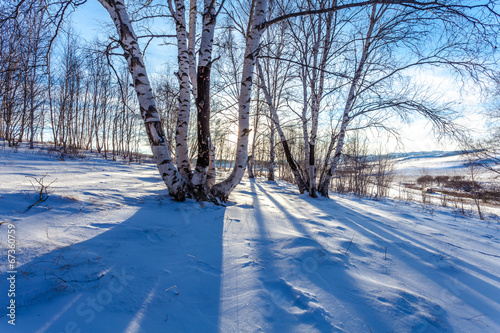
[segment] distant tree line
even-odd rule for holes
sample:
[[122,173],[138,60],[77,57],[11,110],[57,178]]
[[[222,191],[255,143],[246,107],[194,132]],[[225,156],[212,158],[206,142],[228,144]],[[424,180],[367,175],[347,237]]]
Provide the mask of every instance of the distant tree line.
[[[0,86],[1,100],[0,136],[11,146],[19,142],[51,139],[55,150],[92,149],[111,157],[122,156],[129,159],[140,147],[142,138],[146,137],[161,176],[173,197],[181,201],[187,197],[218,202],[224,202],[248,169],[250,177],[264,174],[272,181],[277,176],[294,182],[301,193],[307,192],[311,197],[327,196],[335,179],[345,178],[349,165],[356,172],[364,156],[348,153],[349,148],[367,131],[384,131],[397,136],[397,123],[411,122],[416,114],[428,119],[439,133],[458,133],[453,121],[456,114],[453,105],[440,99],[432,85],[417,82],[411,74],[421,69],[446,68],[463,80],[481,84],[495,69],[495,50],[499,25],[495,2],[467,5],[459,1],[436,1],[392,0],[339,3],[335,0],[305,1],[203,1],[131,2],[98,0],[109,14],[114,30],[106,42],[81,42],[65,22],[68,13],[83,3],[71,0],[56,1],[22,0],[3,3],[0,16],[1,70]],[[162,75],[148,73],[143,51],[156,38],[176,47],[177,57],[172,71]],[[363,192],[366,187],[362,176],[349,180],[355,192]],[[230,173],[217,183],[215,167],[229,168]],[[377,195],[383,195],[383,181],[374,175],[383,171],[372,170],[368,178],[381,184]]]

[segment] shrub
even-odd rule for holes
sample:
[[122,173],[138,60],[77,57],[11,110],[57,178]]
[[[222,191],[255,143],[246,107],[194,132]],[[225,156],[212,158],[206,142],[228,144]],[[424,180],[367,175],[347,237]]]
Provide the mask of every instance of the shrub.
[[479,183],[467,180],[450,180],[452,181],[448,181],[445,185],[447,187],[466,192],[470,192],[475,189],[476,190],[480,189],[481,187]]
[[439,186],[446,184],[446,181],[447,183],[450,177],[448,176],[437,176],[433,179],[438,183]]
[[423,187],[425,187],[429,184],[432,184],[434,182],[434,178],[433,177],[429,175],[424,175],[426,176],[422,176],[418,178],[417,179],[417,183]]

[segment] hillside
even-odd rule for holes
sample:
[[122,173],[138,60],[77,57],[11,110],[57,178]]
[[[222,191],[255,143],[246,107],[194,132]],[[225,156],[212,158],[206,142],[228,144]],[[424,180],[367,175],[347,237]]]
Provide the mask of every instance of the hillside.
[[[452,208],[435,207],[430,210],[419,204],[389,199],[380,201],[335,195],[330,199],[312,199],[298,194],[293,186],[283,183],[269,183],[261,179],[245,180],[231,196],[227,207],[191,201],[178,203],[171,200],[153,165],[124,164],[93,157],[61,161],[45,154],[0,149],[0,207],[1,251],[0,332],[438,332],[500,332],[500,221],[494,217],[481,220],[456,214]],[[7,276],[8,224],[16,230],[16,326],[9,325],[6,306],[9,302]],[[34,178],[49,186],[47,199],[28,210],[39,198],[39,186]]]

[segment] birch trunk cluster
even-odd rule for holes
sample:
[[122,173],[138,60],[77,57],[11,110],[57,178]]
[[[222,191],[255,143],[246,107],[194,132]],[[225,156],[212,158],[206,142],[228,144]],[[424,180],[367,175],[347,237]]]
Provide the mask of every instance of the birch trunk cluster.
[[363,40],[363,46],[361,56],[350,85],[342,116],[339,133],[336,137],[336,146],[334,156],[330,166],[327,170],[324,178],[320,184],[318,189],[321,195],[328,197],[329,188],[332,176],[338,166],[344,145],[348,125],[352,118],[352,108],[356,98],[356,93],[359,88],[360,81],[365,68],[371,44],[373,41],[372,36],[375,25],[383,13],[383,11],[377,14],[377,3],[372,6],[368,28]]
[[[410,79],[407,71],[427,66],[449,67],[463,78],[479,81],[480,77],[493,77],[488,55],[494,54],[492,41],[497,37],[500,16],[492,3],[464,6],[455,1],[426,3],[410,0],[383,0],[340,3],[335,0],[276,2],[254,0],[244,3],[225,1],[168,0],[166,5],[115,0],[99,0],[111,18],[117,33],[102,55],[80,52],[77,40],[66,30],[64,21],[68,12],[84,2],[28,0],[0,5],[0,93],[0,137],[12,147],[27,139],[33,149],[37,134],[44,140],[43,132],[51,132],[55,150],[95,149],[106,157],[120,151],[130,155],[132,145],[139,146],[136,120],[143,127],[160,174],[170,193],[177,200],[193,199],[225,202],[243,177],[247,166],[250,178],[265,175],[270,182],[284,175],[296,184],[300,193],[308,193],[311,197],[328,196],[330,184],[348,157],[344,155],[346,142],[363,130],[374,128],[393,133],[392,120],[409,121],[413,113],[430,120],[440,131],[453,131],[453,111],[447,104],[431,98]],[[153,38],[174,38],[177,51],[176,84],[163,83],[153,91],[143,53]],[[155,35],[153,24],[157,18],[173,20],[176,35]],[[51,65],[51,47],[58,33],[68,39],[59,45],[58,66]],[[110,59],[120,47],[127,66],[117,72]],[[225,179],[216,179],[216,165],[231,169]],[[133,103],[139,106],[140,119],[134,116]],[[150,38],[143,50],[138,40],[142,38]],[[225,116],[226,128],[222,135],[219,126]]]
[[139,48],[138,39],[133,29],[131,21],[124,2],[120,0],[116,1],[112,0],[98,0],[109,13],[118,32],[120,45],[124,52],[124,56],[127,62],[137,96],[142,118],[144,122],[146,132],[158,170],[171,195],[178,200],[184,200],[187,193],[187,181],[180,173],[172,160],[163,129],[156,107],[151,86],[145,66],[143,56]]
[[[303,147],[304,154],[303,159],[304,163],[298,163],[291,151],[285,134],[281,127],[277,110],[276,94],[278,89],[274,89],[274,94],[269,90],[263,70],[259,65],[260,83],[270,109],[273,128],[277,128],[288,164],[293,174],[300,193],[308,192],[311,197],[317,197],[316,181],[317,177],[316,172],[316,143],[318,131],[319,114],[323,97],[325,80],[325,70],[331,57],[331,49],[333,37],[335,33],[335,19],[333,11],[326,14],[302,18],[297,25],[288,28],[294,45],[293,49],[299,56],[300,64],[298,72],[302,87],[302,111],[300,119],[302,127]],[[277,56],[281,54],[280,46],[286,44],[286,40],[280,43],[273,40],[274,49]],[[305,5],[307,10],[314,9],[315,3],[307,1]],[[335,6],[336,2],[329,4]],[[280,72],[275,69],[274,73]],[[263,59],[266,63],[270,61]],[[272,157],[274,152],[270,152]]]
[[[186,23],[186,9],[183,0],[175,0],[173,4],[169,2],[169,9],[175,21],[178,53],[179,107],[176,136],[176,163],[172,160],[160,119],[157,111],[143,57],[124,0],[99,0],[110,15],[118,33],[120,45],[124,52],[133,81],[146,131],[158,169],[171,195],[181,202],[187,197],[193,197],[198,200],[210,200],[216,202],[225,202],[232,191],[242,179],[247,164],[250,108],[253,75],[267,9],[267,0],[258,0],[253,2],[251,18],[249,22],[239,101],[239,125],[237,141],[237,149],[234,168],[228,178],[218,183],[215,182],[215,155],[210,134],[210,87],[213,45],[217,14],[214,1],[204,0],[201,37],[198,53],[198,63],[195,64],[197,9],[195,0],[190,1],[189,18],[189,27]],[[198,155],[195,170],[191,169],[188,150],[187,135],[191,102],[191,95],[195,101],[197,116]]]

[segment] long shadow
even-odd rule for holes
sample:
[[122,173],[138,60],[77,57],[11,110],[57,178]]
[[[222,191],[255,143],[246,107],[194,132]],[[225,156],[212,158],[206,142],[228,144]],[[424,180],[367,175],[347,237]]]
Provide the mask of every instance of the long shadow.
[[[273,242],[269,228],[266,224],[259,201],[258,195],[255,195],[253,204],[255,208],[254,212],[255,220],[257,223],[257,230],[260,240],[259,245],[256,247],[257,255],[263,266],[259,272],[260,276],[259,280],[267,294],[262,299],[261,315],[266,319],[266,323],[270,326],[265,328],[265,332],[291,332],[296,331],[298,327],[305,328],[310,332],[332,332],[337,330],[330,320],[331,315],[320,307],[311,307],[309,303],[318,301],[313,297],[303,292],[286,281],[284,269],[279,266],[272,247]],[[257,193],[255,187],[255,180],[251,179],[250,184],[253,193]],[[289,272],[293,271],[290,266],[286,266]],[[260,185],[256,185],[261,189]]]
[[[441,269],[438,256],[443,253],[431,245],[416,239],[389,226],[377,219],[384,219],[384,217],[371,213],[371,217],[349,209],[332,201],[327,202],[330,205],[326,211],[321,202],[315,202],[309,199],[307,203],[324,212],[331,215],[329,209],[341,211],[343,216],[339,216],[336,220],[367,238],[376,240],[378,247],[390,246],[393,252],[395,250],[405,254],[404,260],[407,265],[423,275],[425,271],[433,274],[427,278],[432,278],[434,283],[438,284],[443,291],[467,302],[480,313],[488,316],[492,319],[500,317],[499,307],[493,308],[485,300],[486,298],[498,305],[500,297],[500,291],[496,287],[479,277],[482,276],[498,281],[498,277],[455,256],[450,255],[451,270]],[[269,199],[282,211],[286,213],[287,209],[271,196],[268,195]],[[435,311],[441,319],[447,317],[442,308],[436,308]],[[436,258],[436,263],[426,262],[426,259]],[[289,213],[290,221],[300,224]],[[471,274],[468,270],[476,272],[478,276]],[[451,329],[447,323],[443,326]],[[302,230],[306,229],[298,226]],[[313,237],[309,232],[309,237]]]
[[[289,249],[292,250],[296,247],[301,247],[297,257],[291,264],[296,267],[292,270],[299,273],[320,290],[323,295],[340,308],[344,309],[343,313],[336,313],[336,317],[329,318],[335,325],[335,329],[348,331],[354,329],[350,324],[358,322],[368,330],[374,329],[378,331],[391,331],[393,328],[390,317],[384,314],[376,304],[372,304],[370,300],[356,284],[351,272],[348,257],[337,252],[333,252],[318,241],[314,237],[297,218],[293,215],[271,195],[266,192],[261,186],[257,184],[262,193],[286,216],[296,230],[303,235],[298,242],[293,242]],[[313,240],[308,242],[307,238]]]
[[[78,243],[54,249],[17,268],[16,281],[16,326],[8,325],[7,310],[3,305],[8,304],[6,277],[2,277],[0,297],[0,332],[216,332],[219,313],[222,261],[222,233],[225,208],[212,206],[203,207],[194,202],[176,203],[168,199],[161,201],[156,194],[143,198],[135,213],[123,222],[114,224],[97,221],[88,226],[95,236]],[[121,212],[117,208],[109,214]]]
[[[411,242],[417,244],[416,248],[421,248],[425,250],[430,253],[433,253],[437,255],[441,255],[445,252],[443,252],[437,248],[410,236],[406,233],[399,232],[399,231],[393,228],[389,227],[382,222],[376,219],[371,218],[367,218],[373,228],[374,224],[376,229],[376,233],[382,234],[386,232],[397,239],[400,239],[405,242]],[[497,276],[481,268],[455,256],[453,258],[453,263],[462,267],[468,269],[475,271],[480,274],[490,279],[495,281],[500,282],[500,277]],[[350,220],[350,222],[355,224],[361,228],[368,230],[367,228],[362,226],[361,224],[354,221]],[[445,242],[445,244],[455,247],[463,250],[463,248],[457,245]],[[446,255],[451,256],[448,252]],[[491,288],[493,286],[490,284]]]
[[[356,224],[360,228],[362,228],[381,238],[388,235],[393,239],[399,239],[407,243],[414,243],[418,246],[413,245],[416,248],[421,248],[431,253],[437,254],[441,254],[441,251],[437,248],[429,244],[410,236],[408,233],[403,233],[394,228],[389,226],[382,221],[386,218],[375,213],[370,213],[370,216],[350,210],[352,216],[361,218],[368,222],[369,226],[375,228],[376,230],[367,229],[368,226],[364,226],[348,218],[344,217],[343,221],[347,220],[348,222]],[[465,268],[473,270],[495,281],[500,282],[500,277],[499,277],[464,260],[454,257],[455,263]],[[332,205],[340,209],[346,209],[344,207],[333,201],[332,200]],[[463,249],[461,247],[454,244],[446,243],[449,245]],[[316,204],[315,207],[320,208]]]
[[[444,253],[440,250],[430,245],[388,226],[375,218],[351,211],[353,219],[344,217],[341,221],[353,229],[367,237],[377,237],[381,244],[390,245],[383,240],[389,238],[391,246],[408,255],[405,258],[410,266],[422,272],[429,269],[429,266],[434,266],[432,263],[422,264],[424,258],[436,258],[436,263],[439,264],[439,256]],[[454,288],[449,285],[449,275],[440,271],[438,267],[432,267],[436,273],[440,274],[443,280],[434,282],[440,283],[444,289],[458,289],[452,292],[458,297],[462,294],[466,294],[469,300],[476,301],[474,305],[480,305],[481,301],[469,291],[470,286],[474,286],[476,292],[481,293],[483,297],[488,298],[494,302],[499,303],[500,297],[500,291],[490,283],[467,272],[467,270],[471,270],[481,275],[496,281],[500,281],[498,277],[470,263],[450,254],[445,254],[451,257],[450,263],[465,269],[454,271],[455,276],[461,274],[460,278],[468,282],[458,280],[463,286],[457,286],[455,282]],[[500,309],[492,309],[487,305],[482,305],[479,309],[486,310],[496,318],[500,317]],[[344,209],[346,208],[336,203],[331,203],[339,208]],[[378,218],[383,219],[384,218],[378,215]],[[318,205],[314,206],[321,209]],[[358,222],[356,220],[364,222]]]

